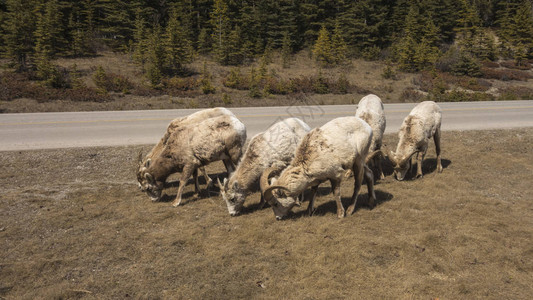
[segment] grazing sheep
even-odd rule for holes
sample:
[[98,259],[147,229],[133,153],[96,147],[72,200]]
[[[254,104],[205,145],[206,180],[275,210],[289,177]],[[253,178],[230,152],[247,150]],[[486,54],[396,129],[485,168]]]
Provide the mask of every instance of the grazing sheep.
[[383,135],[386,127],[386,121],[383,104],[381,100],[377,95],[370,94],[360,99],[355,116],[360,118],[369,124],[372,129],[373,135],[367,159],[367,162],[372,161],[379,171],[380,179],[384,179],[384,175],[382,169],[382,153],[381,151]]
[[[165,147],[170,136],[178,127],[185,126],[199,122],[209,118],[225,115],[236,117],[232,112],[225,108],[219,107],[215,108],[201,110],[187,116],[174,119],[170,122],[164,135],[160,140],[142,160],[142,153],[139,153],[139,165],[137,175],[139,182],[141,181],[141,171],[146,165],[147,161],[152,159],[154,156],[158,156]],[[212,184],[212,180],[207,174],[204,167],[201,167],[200,170],[203,174],[209,188]],[[199,193],[198,173],[196,169],[193,174],[195,181],[195,194]]]
[[403,180],[411,165],[411,159],[413,155],[418,154],[417,161],[417,178],[422,176],[422,162],[428,147],[429,140],[433,137],[436,149],[437,159],[437,169],[439,173],[442,172],[440,143],[441,111],[440,107],[434,101],[424,101],[417,105],[404,120],[399,132],[399,142],[397,146],[396,152],[390,152],[389,159],[394,163],[394,173],[397,180]]
[[181,172],[178,191],[172,206],[179,206],[184,186],[187,180],[196,169],[215,161],[222,160],[230,173],[234,170],[233,166],[238,162],[242,154],[243,147],[246,140],[246,128],[236,117],[224,115],[218,117],[210,118],[198,123],[177,127],[177,129],[169,135],[168,139],[160,153],[149,159],[141,170],[138,179],[142,190],[147,192],[154,201],[160,199],[166,178],[172,173]]
[[229,181],[226,177],[223,184],[218,182],[220,187],[222,196],[227,205],[228,211],[231,216],[237,215],[241,210],[247,195],[258,181],[263,171],[269,167],[273,167],[280,170],[286,167],[294,157],[294,153],[298,144],[306,133],[310,131],[310,127],[298,118],[289,118],[273,124],[265,131],[254,136],[249,143],[241,161],[234,172],[229,178]]
[[[352,203],[347,210],[347,214],[352,214],[355,208],[357,196],[364,176],[367,183],[369,194],[369,206],[373,207],[375,200],[375,195],[373,187],[373,173],[365,164],[372,138],[372,129],[367,123],[357,117],[341,117],[333,120],[318,128],[313,129],[303,138],[296,151],[295,156],[288,167],[281,173],[278,179],[274,179],[271,186],[268,182],[268,174],[261,177],[261,185],[265,187],[263,194],[266,201],[272,206],[276,219],[281,219],[287,215],[294,205],[299,205],[297,198],[307,187],[312,187],[313,195],[309,202],[308,213],[312,215],[314,202],[319,184],[327,180],[334,183],[332,187],[337,206],[337,216],[341,219],[346,213],[341,201],[340,184],[348,169],[353,171],[355,183],[352,198]],[[265,173],[271,172],[268,169]]]

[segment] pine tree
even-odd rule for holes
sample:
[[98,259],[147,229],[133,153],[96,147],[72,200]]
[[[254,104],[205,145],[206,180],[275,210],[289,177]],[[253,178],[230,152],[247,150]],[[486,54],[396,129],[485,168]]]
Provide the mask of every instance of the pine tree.
[[193,59],[193,49],[192,44],[187,35],[187,31],[183,27],[178,18],[179,14],[177,9],[173,9],[170,15],[165,35],[165,50],[167,58],[167,62],[170,69],[177,71],[182,69],[183,64],[188,63]]
[[4,39],[7,56],[13,59],[19,71],[27,69],[28,57],[33,53],[34,41],[33,34],[35,30],[35,16],[34,11],[35,3],[31,0],[8,0],[6,3],[7,11],[3,28],[5,32]]
[[164,67],[165,65],[165,50],[162,38],[161,30],[159,26],[156,26],[152,31],[149,37],[147,47],[148,47],[147,56],[147,75],[150,82],[153,87],[157,87],[161,84],[165,71]]
[[396,57],[400,68],[407,71],[416,71],[424,69],[432,68],[439,56],[438,44],[439,40],[438,29],[432,21],[431,15],[427,16],[420,15],[419,6],[412,5],[406,18],[404,31],[403,35],[399,41],[395,46]]
[[227,55],[229,46],[227,41],[231,31],[231,27],[230,20],[228,16],[228,6],[225,0],[215,0],[213,6],[213,10],[211,16],[211,24],[214,29],[212,34],[213,44],[213,51],[218,61],[223,64],[228,64],[228,59]]
[[134,42],[133,57],[132,55],[133,60],[142,65],[144,65],[146,58],[147,46],[146,27],[144,18],[142,17],[140,9],[138,9],[136,14],[134,34],[133,33]]
[[282,64],[283,68],[289,68],[292,52],[290,37],[288,32],[285,32],[282,44],[281,52]]
[[332,53],[332,49],[330,37],[329,33],[325,26],[322,26],[319,32],[318,37],[312,51],[315,59],[321,66],[326,66],[333,63],[335,59]]
[[340,27],[337,22],[331,40],[331,44],[332,44],[331,48],[333,57],[335,64],[341,64],[345,62],[347,58],[347,46],[341,34]]
[[522,0],[520,5],[517,10],[514,16],[512,29],[513,33],[512,38],[513,44],[516,45],[517,49],[515,52],[515,59],[520,62],[528,58],[533,58],[533,19],[532,4],[526,0]]

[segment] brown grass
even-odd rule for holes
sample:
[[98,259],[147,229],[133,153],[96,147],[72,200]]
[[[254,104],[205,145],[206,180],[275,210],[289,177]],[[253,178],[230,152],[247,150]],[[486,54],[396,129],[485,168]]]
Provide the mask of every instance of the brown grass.
[[[8,299],[31,298],[91,298],[251,299],[290,299],[449,298],[528,299],[533,293],[533,220],[531,179],[533,172],[533,129],[468,132],[444,132],[442,138],[444,173],[436,174],[434,147],[430,146],[424,165],[425,178],[397,183],[391,176],[391,164],[385,164],[386,179],[376,184],[378,205],[372,210],[362,207],[351,216],[338,221],[327,185],[320,189],[316,215],[309,217],[304,215],[306,203],[287,220],[276,222],[270,207],[258,211],[259,193],[249,196],[243,215],[231,218],[215,190],[211,197],[204,190],[202,200],[192,198],[193,185],[189,184],[185,189],[183,206],[174,209],[169,202],[153,203],[137,189],[135,175],[136,156],[140,149],[147,151],[151,146],[3,152],[0,158],[2,195],[0,202],[0,297]],[[353,183],[349,179],[342,186],[343,200],[348,203]],[[217,163],[207,168],[212,176],[221,175],[222,165]],[[385,142],[392,149],[398,137],[386,134]],[[176,187],[172,179],[166,195],[175,195]],[[359,199],[366,199],[366,187]]]

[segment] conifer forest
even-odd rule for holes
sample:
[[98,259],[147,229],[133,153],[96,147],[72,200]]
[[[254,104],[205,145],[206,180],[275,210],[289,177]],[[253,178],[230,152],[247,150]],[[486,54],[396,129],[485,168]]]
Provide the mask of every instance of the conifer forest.
[[[200,71],[202,76],[193,82],[183,82],[191,75],[187,65],[200,57],[207,57],[220,66],[236,66],[223,80],[226,87],[248,89],[252,96],[257,85],[264,91],[265,84],[260,69],[244,76],[237,67],[253,64],[268,64],[271,53],[277,53],[284,67],[289,67],[293,54],[306,51],[319,68],[339,66],[352,59],[381,62],[387,65],[383,77],[393,77],[397,71],[412,73],[428,71],[437,71],[459,76],[490,78],[491,72],[482,68],[502,60],[510,61],[515,69],[529,70],[533,52],[533,2],[529,0],[364,0],[357,1],[293,0],[272,1],[268,0],[160,0],[152,1],[92,0],[0,0],[0,56],[17,76],[30,73],[29,77],[40,82],[40,86],[55,88],[85,88],[76,79],[77,69],[65,70],[54,64],[54,59],[65,57],[70,58],[95,56],[104,51],[127,54],[139,67],[150,88],[163,88],[169,85],[169,79],[178,78],[181,86],[196,88],[206,94],[216,91],[211,83],[208,67]],[[100,67],[94,70],[93,80],[101,89],[123,91],[131,90],[129,80],[108,73]],[[278,90],[273,86],[270,93],[288,93],[292,87],[278,87]],[[3,74],[3,81],[12,81],[14,75]],[[517,72],[496,76],[512,77]]]

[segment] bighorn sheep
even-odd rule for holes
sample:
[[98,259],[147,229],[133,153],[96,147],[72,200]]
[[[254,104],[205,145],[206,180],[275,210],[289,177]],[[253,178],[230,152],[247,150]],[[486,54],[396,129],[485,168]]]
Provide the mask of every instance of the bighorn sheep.
[[[137,173],[138,182],[141,182],[142,178],[141,172],[143,168],[145,168],[148,161],[154,157],[159,155],[166,145],[169,137],[179,126],[184,126],[200,122],[206,119],[224,115],[236,117],[232,112],[225,108],[219,107],[215,108],[201,110],[187,116],[174,119],[169,124],[165,133],[158,143],[151,150],[142,160],[142,153],[139,153],[139,165]],[[203,174],[209,188],[212,184],[212,180],[207,174],[204,167],[201,167],[200,170]],[[193,174],[195,182],[195,193],[199,193],[198,173],[196,169]]]
[[404,120],[399,131],[399,142],[397,146],[396,152],[390,152],[389,158],[394,165],[394,173],[397,180],[403,180],[411,165],[411,159],[413,155],[418,154],[417,161],[417,178],[422,176],[422,162],[427,150],[429,140],[433,137],[436,149],[437,159],[437,169],[439,173],[442,172],[440,143],[441,111],[440,107],[434,101],[424,101],[415,106],[409,114]]
[[241,210],[247,195],[258,181],[263,171],[269,167],[273,167],[280,170],[286,167],[294,157],[294,153],[298,144],[306,133],[310,131],[310,127],[298,118],[289,118],[273,124],[265,131],[254,136],[249,143],[241,161],[234,172],[229,179],[225,178],[223,184],[218,182],[220,187],[222,196],[227,205],[228,211],[231,216],[237,215]]
[[360,118],[369,124],[372,129],[373,134],[368,157],[366,162],[372,161],[379,171],[380,179],[384,179],[381,163],[382,159],[381,158],[382,153],[381,151],[383,135],[386,127],[386,122],[383,103],[379,97],[373,94],[369,94],[361,99],[358,105],[355,116]]
[[364,176],[367,183],[369,194],[369,206],[373,207],[375,199],[375,193],[373,187],[373,173],[365,164],[372,138],[372,130],[369,125],[358,117],[341,117],[333,120],[318,128],[313,129],[303,138],[296,151],[295,156],[288,167],[281,173],[278,179],[273,179],[272,186],[268,182],[268,174],[272,169],[267,169],[261,179],[261,184],[265,200],[272,206],[277,220],[281,219],[287,215],[294,205],[299,205],[297,198],[307,187],[312,187],[313,195],[309,202],[308,213],[312,215],[314,202],[319,184],[327,180],[332,181],[332,187],[337,206],[337,217],[342,218],[345,214],[345,210],[341,202],[340,183],[348,170],[353,170],[355,182],[352,198],[352,203],[347,210],[347,214],[352,214],[355,208],[356,200]]
[[180,205],[183,189],[187,180],[196,169],[215,161],[222,160],[230,173],[234,170],[233,166],[238,162],[242,154],[243,147],[246,140],[246,128],[236,117],[224,115],[218,117],[210,118],[198,123],[178,127],[175,131],[170,134],[166,143],[159,155],[155,155],[142,169],[138,177],[142,190],[147,192],[154,202],[160,198],[166,178],[174,172],[181,172],[176,198],[172,204],[176,206]]

